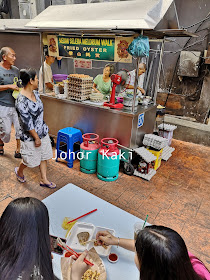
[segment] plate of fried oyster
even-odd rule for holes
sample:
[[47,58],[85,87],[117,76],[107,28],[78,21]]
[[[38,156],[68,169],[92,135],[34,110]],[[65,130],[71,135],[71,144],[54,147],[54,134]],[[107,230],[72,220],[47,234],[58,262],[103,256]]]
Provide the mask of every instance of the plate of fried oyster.
[[[95,249],[96,248],[91,248],[89,252],[88,253],[87,259],[94,264],[94,265],[85,272],[81,279],[82,280],[106,280],[106,270],[103,262],[99,255],[97,253]],[[62,276],[63,280],[71,280],[71,269],[73,261],[71,258],[66,257],[62,257],[61,260],[61,266]]]

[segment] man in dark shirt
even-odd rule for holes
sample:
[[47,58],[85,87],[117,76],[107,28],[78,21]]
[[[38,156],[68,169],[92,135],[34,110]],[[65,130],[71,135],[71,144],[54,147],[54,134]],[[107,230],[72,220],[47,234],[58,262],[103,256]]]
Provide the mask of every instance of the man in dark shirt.
[[20,128],[19,124],[18,117],[15,107],[15,100],[12,94],[14,90],[19,90],[18,86],[14,82],[19,76],[19,72],[18,68],[14,66],[15,61],[16,57],[14,50],[8,47],[3,47],[0,51],[0,60],[1,58],[0,67],[0,155],[4,155],[4,148],[3,150],[4,143],[8,143],[10,141],[11,125],[14,124],[15,130],[16,132],[17,148],[15,152],[15,158],[21,158],[20,149],[20,139],[19,132]]

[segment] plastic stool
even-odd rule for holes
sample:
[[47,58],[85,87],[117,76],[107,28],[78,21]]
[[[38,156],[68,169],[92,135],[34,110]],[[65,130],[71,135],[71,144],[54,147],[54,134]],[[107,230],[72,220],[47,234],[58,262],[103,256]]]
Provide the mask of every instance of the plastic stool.
[[[57,153],[56,157],[56,161],[58,161],[58,158],[60,158],[64,159],[63,155],[61,154],[65,154],[65,158],[68,167],[71,168],[73,167],[73,161],[75,160],[76,156],[76,155],[80,150],[80,146],[76,151],[74,148],[75,143],[79,142],[81,144],[83,141],[82,134],[80,130],[75,128],[69,127],[65,128],[64,128],[58,131],[56,147]],[[65,145],[67,149],[67,150],[65,153],[64,151],[60,149],[60,144],[62,141]],[[72,152],[74,152],[74,156],[73,154]]]

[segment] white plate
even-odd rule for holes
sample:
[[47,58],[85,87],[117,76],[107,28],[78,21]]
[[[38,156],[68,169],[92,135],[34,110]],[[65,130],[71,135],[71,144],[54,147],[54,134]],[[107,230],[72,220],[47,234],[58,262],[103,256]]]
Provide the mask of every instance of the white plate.
[[[95,244],[91,243],[89,244],[87,249],[89,250],[93,247],[94,247],[97,253],[101,256],[108,256],[110,254],[111,250],[111,246],[110,244],[106,250],[104,247],[100,246],[95,246],[93,245]],[[93,234],[92,239],[95,239],[96,237],[97,232],[102,231],[108,231],[113,235],[115,236],[115,230],[107,228],[97,226],[96,225],[95,230]]]
[[90,235],[88,240],[91,240],[95,229],[95,227],[93,224],[85,223],[76,223],[73,227],[70,234],[67,238],[67,240],[66,244],[70,247],[75,250],[82,251],[84,251],[89,245],[88,243],[84,246],[80,244],[77,235],[81,232],[88,232]]

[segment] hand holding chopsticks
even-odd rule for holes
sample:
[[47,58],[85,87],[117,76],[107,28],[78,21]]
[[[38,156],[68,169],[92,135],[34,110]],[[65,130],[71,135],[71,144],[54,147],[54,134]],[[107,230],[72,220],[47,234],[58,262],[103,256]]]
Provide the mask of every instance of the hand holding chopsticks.
[[87,241],[82,244],[85,245],[92,242],[96,242],[97,240],[96,239],[92,239],[92,240]]
[[[72,249],[68,246],[59,238],[57,238],[57,245],[63,249],[69,252],[77,258],[79,257],[79,254]],[[86,259],[84,259],[84,262],[89,265],[91,266],[95,265]]]

